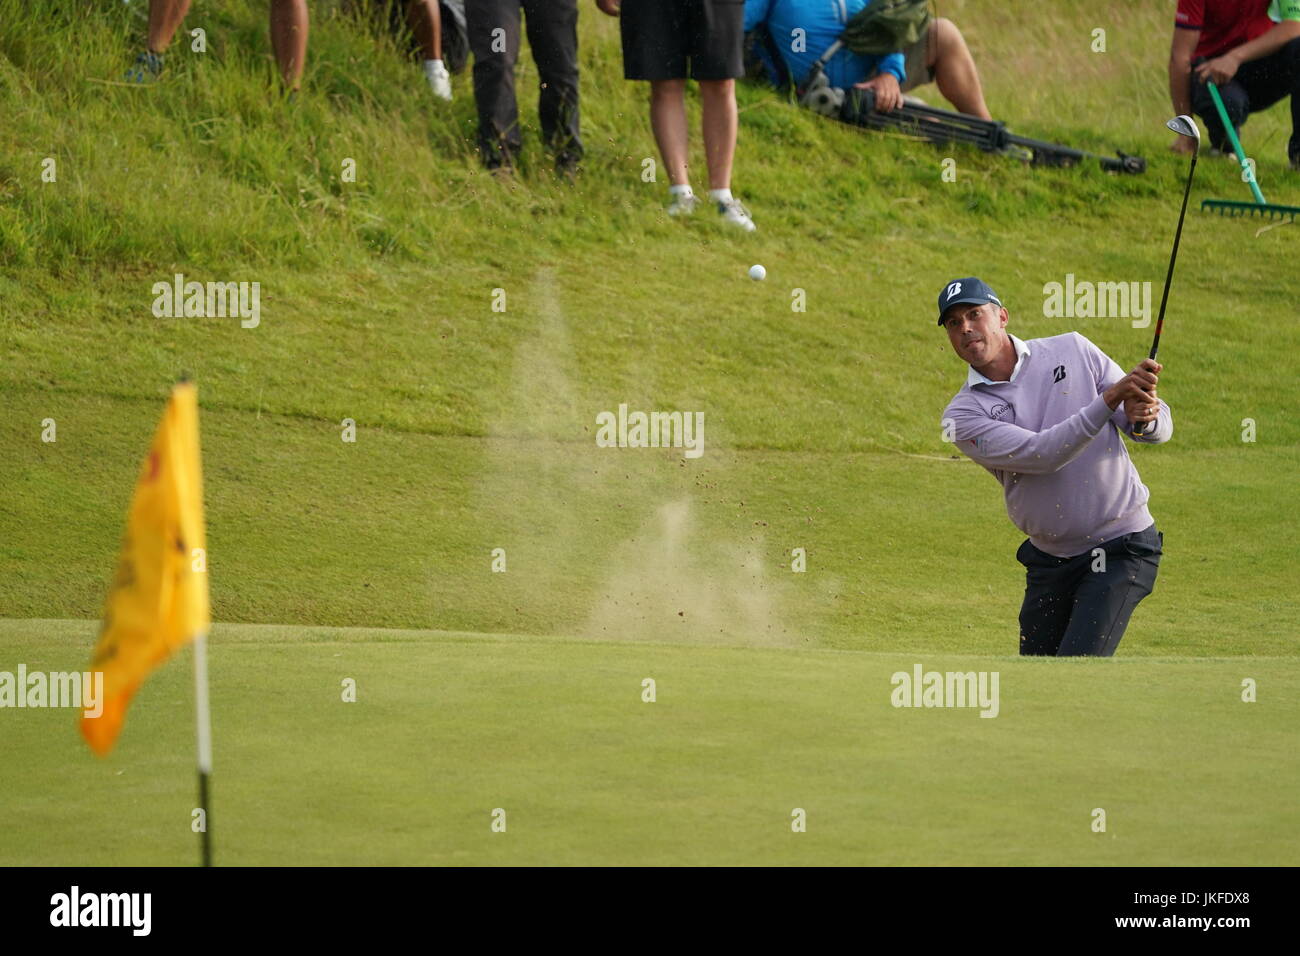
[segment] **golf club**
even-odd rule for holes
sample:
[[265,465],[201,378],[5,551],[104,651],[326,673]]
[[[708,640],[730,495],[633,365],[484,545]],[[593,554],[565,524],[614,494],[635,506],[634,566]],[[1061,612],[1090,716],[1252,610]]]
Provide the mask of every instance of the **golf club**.
[[[1198,157],[1201,138],[1199,129],[1194,119],[1187,115],[1180,115],[1166,122],[1167,127],[1179,135],[1193,140],[1194,146],[1177,228],[1163,291],[1153,343],[1149,355],[1150,360],[1156,360],[1170,288],[1183,227],[1188,200]],[[1155,426],[1153,422],[1138,422],[1133,427],[1132,432],[1135,436],[1144,434]]]

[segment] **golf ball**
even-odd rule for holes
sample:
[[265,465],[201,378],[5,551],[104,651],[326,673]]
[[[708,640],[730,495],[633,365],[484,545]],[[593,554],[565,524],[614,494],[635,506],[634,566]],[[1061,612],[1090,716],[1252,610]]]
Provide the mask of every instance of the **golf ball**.
[[760,264],[755,264],[750,267],[748,274],[751,279],[757,281],[763,280],[766,275],[766,270],[764,266]]

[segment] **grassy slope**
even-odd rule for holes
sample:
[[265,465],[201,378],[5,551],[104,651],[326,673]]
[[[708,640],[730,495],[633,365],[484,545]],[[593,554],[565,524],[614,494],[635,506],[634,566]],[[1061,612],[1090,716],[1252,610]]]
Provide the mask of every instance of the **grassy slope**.
[[[1299,714],[1300,667],[1294,659],[1055,662],[994,657],[571,642],[442,633],[220,625],[214,635],[212,667],[216,766],[214,837],[223,864],[665,864],[953,864],[1121,865],[1288,864],[1299,853],[1295,762],[1279,763]],[[87,758],[68,711],[12,711],[6,717],[6,768],[0,786],[0,864],[190,864],[193,857],[189,670],[182,659],[161,670],[139,694],[119,747],[101,767]],[[890,674],[920,661],[926,669],[1000,670],[1000,715],[991,721],[970,710],[897,709],[890,706]],[[87,622],[0,622],[0,639],[34,667],[76,669],[93,629]],[[342,704],[338,689],[345,676],[357,680],[358,702]],[[507,833],[491,834],[488,815],[499,806],[507,811]],[[1259,702],[1240,702],[1241,680],[1259,681]],[[807,810],[807,833],[790,833],[791,810]],[[1106,809],[1106,833],[1091,832],[1092,810]],[[657,702],[640,701],[645,677],[656,679]]]
[[[1005,650],[1018,597],[1014,544],[994,483],[968,462],[948,462],[935,420],[962,373],[929,319],[934,289],[953,274],[980,272],[997,283],[1025,337],[1077,328],[1125,363],[1143,354],[1149,334],[1120,319],[1044,319],[1041,286],[1070,272],[1095,280],[1152,280],[1158,298],[1182,164],[1164,152],[1162,74],[1168,12],[1105,2],[1070,5],[1028,22],[987,1],[944,4],[977,49],[994,109],[1020,130],[1106,151],[1119,146],[1151,157],[1150,174],[1121,180],[1090,169],[1051,172],[958,150],[959,182],[941,183],[939,150],[852,132],[788,108],[764,90],[742,90],[742,141],[736,180],[762,226],[754,238],[724,234],[711,222],[669,223],[659,210],[663,186],[640,182],[641,158],[653,155],[640,88],[619,81],[615,28],[584,5],[581,24],[589,169],[576,190],[551,184],[536,151],[521,183],[504,187],[478,174],[467,141],[474,114],[466,76],[449,111],[423,96],[417,72],[380,39],[321,8],[315,15],[306,93],[290,108],[273,96],[260,6],[197,4],[190,23],[208,27],[210,54],[177,49],[164,82],[145,90],[112,86],[139,33],[139,4],[95,10],[78,30],[9,0],[0,1],[9,30],[0,49],[0,295],[0,390],[7,412],[0,423],[0,616],[96,617],[132,480],[168,381],[186,368],[202,385],[215,613],[220,620],[504,629],[546,633],[608,626],[610,591],[657,574],[659,593],[714,605],[685,626],[693,638],[751,626],[833,646]],[[1294,305],[1284,276],[1294,234],[1192,215],[1163,358],[1179,428],[1175,445],[1135,452],[1171,549],[1157,595],[1145,604],[1127,653],[1289,652],[1297,604],[1289,585],[1296,525],[1283,476],[1295,474],[1300,427],[1286,409],[1296,370]],[[709,451],[699,462],[590,449],[594,414],[619,404],[705,410]],[[153,318],[149,286],[173,274],[262,282],[263,324]],[[1250,124],[1263,182],[1282,195],[1280,110]],[[1227,166],[1204,162],[1197,196],[1241,194]],[[810,548],[810,574],[788,575],[789,548]],[[487,574],[489,548],[506,547],[512,573]],[[359,183],[338,182],[341,158],[358,160]],[[59,421],[57,446],[37,441],[43,418]],[[337,440],[344,416],[362,429],[355,447]],[[59,182],[38,181],[42,157],[57,157]],[[1087,50],[1095,26],[1108,29],[1109,53]],[[663,507],[689,510],[679,533],[664,523]],[[1259,443],[1240,443],[1242,418],[1258,420]],[[762,286],[742,278],[752,260],[770,268]],[[507,290],[508,312],[489,311],[491,289]],[[807,290],[808,312],[789,311],[794,287]]]

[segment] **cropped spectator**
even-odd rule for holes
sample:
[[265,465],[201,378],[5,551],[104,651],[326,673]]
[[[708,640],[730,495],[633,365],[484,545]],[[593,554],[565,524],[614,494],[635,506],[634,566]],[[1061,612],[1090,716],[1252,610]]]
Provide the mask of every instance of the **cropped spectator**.
[[[305,0],[270,0],[270,38],[284,87],[292,93],[299,88],[305,61],[308,33],[308,13]],[[146,82],[156,78],[163,70],[165,53],[190,7],[190,0],[150,0],[147,48],[137,56],[135,63],[127,74],[128,79],[137,82]]]
[[706,164],[709,178],[709,197],[724,222],[751,233],[756,227],[750,214],[730,190],[730,182],[737,138],[738,116],[735,95],[735,79],[743,76],[744,6],[733,0],[611,0],[595,0],[600,11],[620,18],[625,79],[650,81],[650,117],[654,135],[671,183],[668,213],[675,216],[689,214],[700,204],[688,180],[688,128],[685,100],[687,76],[699,82]]

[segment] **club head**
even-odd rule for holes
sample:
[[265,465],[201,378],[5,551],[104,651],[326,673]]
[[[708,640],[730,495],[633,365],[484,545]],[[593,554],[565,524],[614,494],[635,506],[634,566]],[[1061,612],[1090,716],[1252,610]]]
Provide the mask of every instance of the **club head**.
[[1200,131],[1194,119],[1187,115],[1180,115],[1166,122],[1167,127],[1178,135],[1193,139],[1198,149],[1201,141]]

